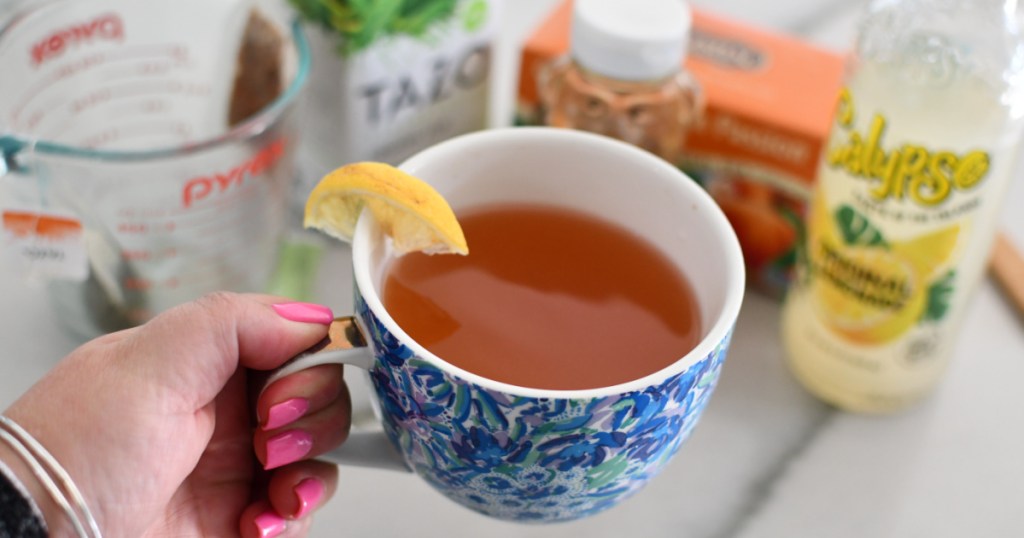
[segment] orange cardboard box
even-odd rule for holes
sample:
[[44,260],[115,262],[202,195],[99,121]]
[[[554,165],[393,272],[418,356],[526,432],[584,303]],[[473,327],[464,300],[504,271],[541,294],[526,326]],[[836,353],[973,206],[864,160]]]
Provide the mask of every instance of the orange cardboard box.
[[[678,165],[713,195],[734,226],[744,251],[750,283],[758,289],[780,297],[790,279],[802,230],[802,217],[829,130],[833,109],[842,81],[843,57],[793,38],[754,27],[695,9],[689,50],[685,65],[700,84],[705,107],[700,121],[688,132]],[[536,70],[543,64],[569,51],[571,18],[571,1],[566,1],[529,37],[522,50],[516,121],[520,124],[538,124],[541,120],[536,83]]]

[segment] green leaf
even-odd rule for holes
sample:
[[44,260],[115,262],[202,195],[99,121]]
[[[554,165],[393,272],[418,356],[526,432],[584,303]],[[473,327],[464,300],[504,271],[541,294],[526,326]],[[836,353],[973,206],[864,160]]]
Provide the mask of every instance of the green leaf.
[[474,32],[480,29],[486,22],[488,14],[488,6],[486,0],[472,0],[466,8],[462,17],[463,28],[467,31]]
[[427,36],[440,22],[452,18],[460,0],[288,0],[304,19],[318,25],[340,37],[339,50],[343,55],[351,54],[369,47],[382,38],[393,35],[406,35],[419,39]]
[[394,33],[405,34],[419,38],[427,35],[428,31],[437,23],[452,17],[458,2],[454,0],[433,0],[429,1],[407,1],[399,17],[394,20],[391,29]]
[[773,266],[785,269],[791,267],[799,262],[800,250],[800,246],[804,244],[806,240],[806,231],[803,219],[792,209],[786,206],[779,206],[778,210],[780,215],[791,225],[796,233],[796,238],[794,245],[772,263]]
[[956,270],[951,270],[930,285],[927,291],[927,305],[922,315],[922,320],[934,322],[943,319],[948,312],[950,304],[950,300],[955,288],[954,283],[956,275]]
[[397,16],[402,6],[402,0],[350,0],[351,5],[356,14],[357,19],[361,22],[360,31],[349,36],[351,47],[356,50],[366,48],[380,37],[386,34],[386,30],[389,25]]
[[872,246],[888,246],[881,232],[863,215],[848,205],[842,205],[836,210],[835,218],[845,242],[849,245]]

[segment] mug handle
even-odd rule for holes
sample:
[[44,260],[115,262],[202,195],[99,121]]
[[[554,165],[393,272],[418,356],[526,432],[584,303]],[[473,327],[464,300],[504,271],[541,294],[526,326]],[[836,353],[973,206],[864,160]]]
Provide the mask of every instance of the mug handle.
[[[358,320],[353,316],[343,316],[335,319],[329,327],[328,334],[322,341],[304,352],[294,357],[277,369],[273,371],[263,386],[264,390],[279,379],[305,369],[324,364],[334,364],[355,366],[369,371],[375,361],[372,351],[359,327]],[[403,458],[393,446],[382,430],[352,430],[344,443],[319,457],[335,463],[390,470],[411,472]]]

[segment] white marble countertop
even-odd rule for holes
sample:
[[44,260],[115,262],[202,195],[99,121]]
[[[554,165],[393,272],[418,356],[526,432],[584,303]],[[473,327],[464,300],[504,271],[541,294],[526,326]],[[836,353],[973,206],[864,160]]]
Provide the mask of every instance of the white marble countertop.
[[[583,521],[551,526],[524,526],[487,519],[444,499],[413,475],[342,467],[339,492],[318,515],[312,536],[388,537],[393,536],[503,537],[624,536],[717,538],[1006,537],[1024,536],[1024,333],[1024,323],[988,279],[978,288],[946,379],[930,399],[905,413],[887,417],[867,417],[838,412],[816,401],[798,386],[784,367],[778,332],[778,303],[753,293],[746,298],[720,385],[695,433],[662,475],[625,504]],[[58,326],[41,287],[28,285],[0,266],[0,408],[6,406],[76,344]],[[700,0],[693,3],[726,15],[802,37],[841,52],[849,42],[860,4],[841,0]],[[331,245],[318,284],[321,300],[342,313],[351,307],[348,250],[343,245]],[[554,4],[556,0],[506,0],[503,62],[513,57],[512,49]],[[1017,244],[1024,246],[1024,180],[1017,180],[1010,190],[1002,218],[1003,227]],[[513,90],[509,78],[498,80],[496,111],[506,115]]]

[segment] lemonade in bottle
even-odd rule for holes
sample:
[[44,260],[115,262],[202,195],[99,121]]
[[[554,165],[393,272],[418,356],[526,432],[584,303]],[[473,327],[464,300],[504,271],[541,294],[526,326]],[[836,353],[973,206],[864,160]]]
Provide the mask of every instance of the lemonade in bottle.
[[862,20],[854,55],[850,58],[845,86],[839,96],[832,131],[820,168],[807,223],[807,235],[797,273],[782,310],[782,338],[792,372],[805,387],[824,400],[850,411],[881,413],[899,410],[929,393],[944,373],[970,296],[982,276],[995,233],[1001,201],[1014,170],[1022,124],[1021,78],[1024,73],[1024,53],[1015,16],[1016,0],[874,0]]

